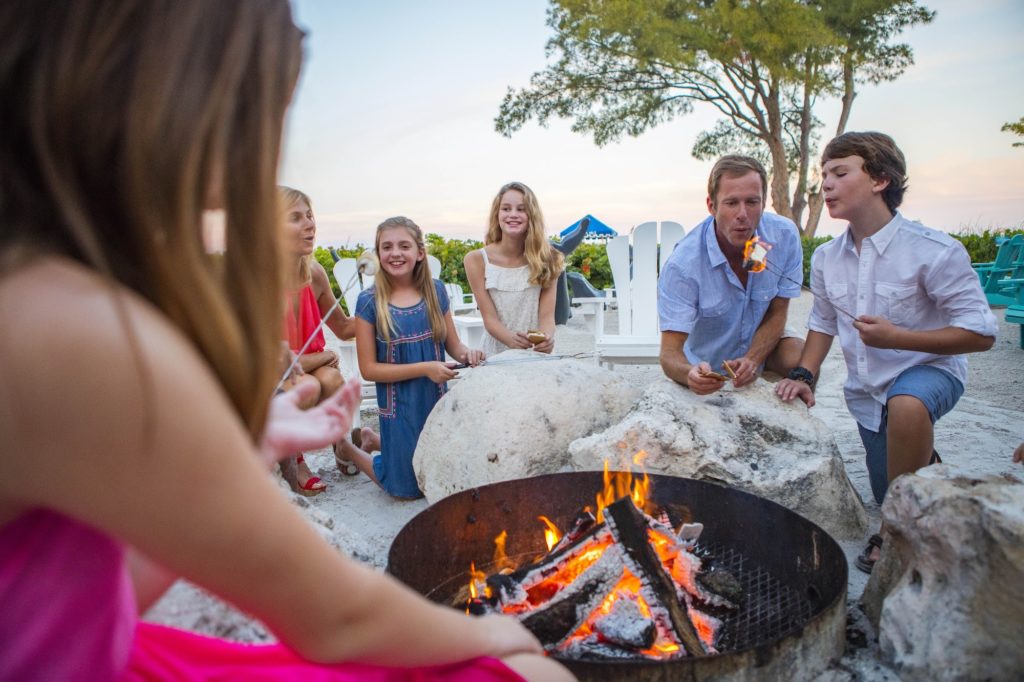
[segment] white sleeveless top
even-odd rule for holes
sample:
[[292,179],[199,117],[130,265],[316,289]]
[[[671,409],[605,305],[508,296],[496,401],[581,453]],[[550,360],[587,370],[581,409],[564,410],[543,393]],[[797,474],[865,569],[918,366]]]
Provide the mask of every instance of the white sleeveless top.
[[[490,263],[485,249],[481,249],[485,267],[484,273],[485,287],[494,304],[501,322],[512,332],[524,332],[538,328],[540,285],[529,283],[530,273],[528,265],[512,268],[501,267]],[[505,345],[484,331],[481,349],[488,358],[509,348]]]

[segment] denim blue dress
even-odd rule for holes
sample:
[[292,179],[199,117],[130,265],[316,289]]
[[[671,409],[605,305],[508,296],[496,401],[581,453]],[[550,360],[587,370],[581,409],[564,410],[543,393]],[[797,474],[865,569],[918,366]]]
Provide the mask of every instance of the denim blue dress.
[[[373,461],[374,472],[384,489],[394,497],[417,498],[424,496],[418,487],[413,469],[412,460],[418,439],[427,418],[434,406],[447,390],[446,384],[437,384],[425,376],[393,383],[376,383],[376,392],[380,419],[381,453]],[[443,346],[433,339],[425,300],[421,299],[416,305],[404,308],[388,305],[397,330],[389,342],[382,341],[378,332],[375,342],[377,362],[403,364],[430,361],[441,361],[445,359]],[[377,327],[375,291],[372,287],[359,294],[355,315]],[[449,300],[441,282],[433,280],[442,313],[446,314],[449,309]]]

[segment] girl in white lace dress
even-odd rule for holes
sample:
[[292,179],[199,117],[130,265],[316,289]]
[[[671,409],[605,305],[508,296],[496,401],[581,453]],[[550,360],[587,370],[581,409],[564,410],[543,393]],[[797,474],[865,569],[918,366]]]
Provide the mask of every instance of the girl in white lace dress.
[[[484,248],[472,251],[465,256],[464,263],[468,280],[484,320],[485,332],[481,350],[489,357],[509,348],[532,349],[550,354],[554,347],[555,282],[563,267],[563,256],[550,245],[545,235],[542,213],[534,193],[522,183],[512,182],[502,187],[493,200]],[[543,334],[542,340],[535,332]]]

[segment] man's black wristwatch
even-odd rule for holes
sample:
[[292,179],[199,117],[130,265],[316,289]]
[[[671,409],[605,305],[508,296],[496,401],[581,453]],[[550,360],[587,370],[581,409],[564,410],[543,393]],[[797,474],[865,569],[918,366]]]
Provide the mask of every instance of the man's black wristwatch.
[[790,371],[787,377],[789,379],[803,382],[810,386],[813,386],[814,376],[808,369],[798,366]]

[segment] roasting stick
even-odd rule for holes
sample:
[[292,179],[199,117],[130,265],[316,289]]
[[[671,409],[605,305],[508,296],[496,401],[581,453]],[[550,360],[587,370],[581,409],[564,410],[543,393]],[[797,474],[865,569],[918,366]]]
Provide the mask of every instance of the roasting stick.
[[320,319],[319,323],[311,333],[286,370],[274,390],[275,395],[281,388],[299,362],[301,356],[311,343],[316,335],[323,327],[327,320],[339,306],[346,293],[354,286],[361,274],[372,275],[376,274],[376,265],[374,256],[370,255],[370,251],[364,251],[357,261],[357,270],[346,284],[339,298],[336,298],[333,304],[325,315]]
[[[767,252],[772,246],[760,241],[756,235],[752,239],[747,241],[744,248],[744,259],[742,265],[743,269],[755,273],[767,269],[781,278],[798,285],[804,290],[808,291],[816,298],[821,298],[813,289],[797,281],[771,266],[767,259]],[[857,316],[829,301],[833,308],[856,321]],[[762,252],[760,257],[753,255],[758,249]]]

